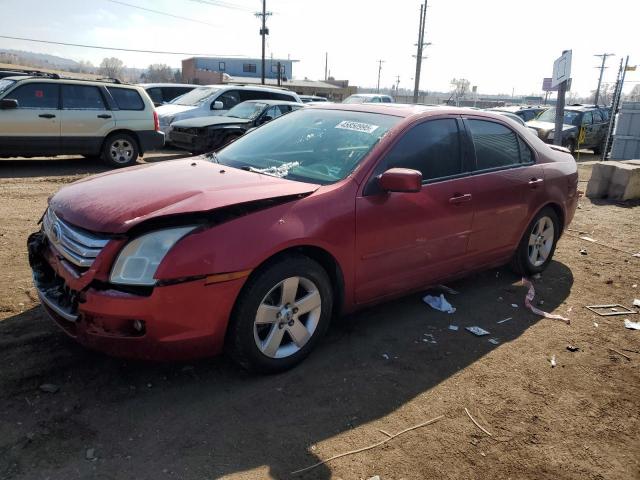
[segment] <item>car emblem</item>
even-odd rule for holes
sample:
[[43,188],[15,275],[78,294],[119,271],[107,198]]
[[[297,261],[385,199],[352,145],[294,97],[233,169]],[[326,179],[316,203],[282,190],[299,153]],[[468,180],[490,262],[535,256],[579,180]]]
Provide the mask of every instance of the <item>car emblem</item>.
[[52,227],[51,230],[51,239],[54,243],[58,243],[59,242],[62,235],[61,225],[57,222],[55,222]]

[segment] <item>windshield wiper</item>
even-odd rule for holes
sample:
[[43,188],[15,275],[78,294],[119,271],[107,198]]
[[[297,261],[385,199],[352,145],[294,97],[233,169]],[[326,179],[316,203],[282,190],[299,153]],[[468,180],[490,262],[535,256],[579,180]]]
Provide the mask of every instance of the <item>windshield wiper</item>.
[[218,158],[217,154],[214,150],[214,152],[210,152],[205,155],[208,160],[211,160],[215,162],[216,163],[220,164],[220,162]]

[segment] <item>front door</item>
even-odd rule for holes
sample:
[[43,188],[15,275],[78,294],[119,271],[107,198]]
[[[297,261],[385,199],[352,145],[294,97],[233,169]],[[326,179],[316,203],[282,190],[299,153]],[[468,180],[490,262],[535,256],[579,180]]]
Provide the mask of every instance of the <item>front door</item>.
[[16,99],[19,107],[15,109],[0,109],[0,155],[15,156],[25,156],[54,155],[59,153],[60,132],[59,87],[56,83],[24,83],[5,95],[3,99]]
[[89,85],[63,84],[61,94],[62,99],[61,142],[61,152],[68,154],[95,154],[99,153],[103,140],[114,127],[115,121],[112,111],[107,109],[102,93],[99,87]]
[[[441,118],[423,122],[412,127],[396,142],[378,165],[360,196],[356,198],[356,302],[361,304],[425,286],[436,280],[453,273],[465,257],[473,216],[473,194],[463,161],[463,150],[460,140],[460,122],[455,118]],[[421,191],[416,193],[384,192],[377,187],[376,179],[379,174],[393,167],[409,168],[420,171],[424,177]]]

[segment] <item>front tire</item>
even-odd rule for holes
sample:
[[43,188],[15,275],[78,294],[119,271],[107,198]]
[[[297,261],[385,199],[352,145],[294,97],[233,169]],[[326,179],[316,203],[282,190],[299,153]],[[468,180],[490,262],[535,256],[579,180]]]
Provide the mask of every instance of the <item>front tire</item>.
[[560,223],[556,213],[551,207],[545,207],[535,216],[525,232],[512,261],[512,268],[519,274],[527,276],[542,272],[548,265],[552,259],[560,233]]
[[120,168],[130,166],[135,164],[139,155],[139,149],[136,141],[131,135],[124,133],[118,133],[110,135],[105,141],[102,150],[102,158],[105,163],[112,167]]
[[227,334],[226,346],[233,359],[243,367],[253,372],[274,373],[290,369],[306,358],[324,334],[330,322],[333,303],[333,295],[328,275],[318,263],[303,255],[286,255],[255,272],[244,287],[236,302]]

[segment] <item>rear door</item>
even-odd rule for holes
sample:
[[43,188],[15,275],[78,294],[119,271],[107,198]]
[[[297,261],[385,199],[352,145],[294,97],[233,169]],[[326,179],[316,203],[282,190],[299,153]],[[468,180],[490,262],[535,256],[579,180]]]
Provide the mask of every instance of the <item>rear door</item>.
[[106,87],[106,89],[111,98],[112,107],[115,120],[115,128],[123,128],[134,131],[152,131],[155,129],[154,124],[153,112],[151,108],[147,109],[143,100],[137,89],[112,86]]
[[[427,120],[410,128],[391,148],[377,166],[362,193],[356,200],[356,303],[365,303],[390,295],[407,291],[427,285],[435,280],[452,274],[463,263],[473,219],[473,198],[468,168],[464,164],[460,132],[461,122],[455,117]],[[424,185],[418,193],[384,192],[377,187],[377,176],[394,167],[407,168],[422,171]]]
[[517,245],[530,217],[544,198],[544,182],[543,169],[535,163],[536,158],[532,149],[513,129],[493,119],[469,117],[463,120],[473,148],[475,163],[473,179],[474,203],[475,211],[469,245],[469,262],[464,269],[474,270],[485,264],[490,264],[509,257]]
[[60,145],[59,84],[51,82],[31,82],[21,84],[12,91],[7,93],[3,98],[17,100],[19,108],[0,110],[0,155],[54,155],[59,153]]
[[593,113],[590,111],[583,113],[581,124],[581,128],[584,132],[584,139],[581,143],[581,146],[590,147],[598,144],[600,139],[599,138],[599,131],[598,126],[593,124]]
[[107,106],[101,88],[91,85],[69,84],[61,84],[61,153],[68,154],[98,154],[104,139],[115,126],[115,121],[113,113]]

